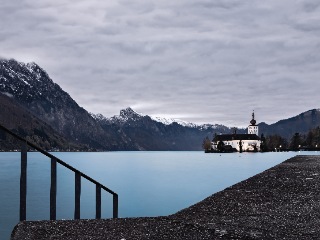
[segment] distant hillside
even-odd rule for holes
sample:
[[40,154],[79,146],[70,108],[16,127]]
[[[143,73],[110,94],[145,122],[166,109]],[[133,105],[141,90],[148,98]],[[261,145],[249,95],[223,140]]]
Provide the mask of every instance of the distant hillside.
[[95,119],[99,122],[104,129],[108,129],[112,126],[125,135],[133,144],[138,150],[202,150],[202,141],[207,136],[211,138],[213,137],[214,133],[229,133],[232,129],[221,125],[199,125],[188,123],[179,123],[172,120],[166,120],[162,119],[162,122],[154,120],[149,116],[139,114],[130,108],[121,110],[119,116],[115,116],[111,118],[106,118],[101,115],[94,115]]
[[[62,90],[60,86],[53,82],[46,72],[35,63],[23,63],[12,60],[0,60],[0,92],[3,99],[1,103],[6,111],[2,110],[1,120],[23,136],[29,137],[42,146],[58,147],[64,149],[72,143],[85,150],[119,151],[130,150],[202,150],[202,141],[207,136],[212,140],[214,133],[231,133],[232,129],[223,125],[215,124],[198,125],[171,119],[156,118],[139,114],[130,108],[125,109],[120,111],[120,115],[109,118],[99,115],[90,114],[73,100],[69,94]],[[319,110],[314,109],[301,114],[295,117],[272,124],[260,123],[259,132],[266,135],[278,134],[289,139],[296,132],[305,133],[310,129],[320,125]],[[238,129],[238,133],[245,133],[246,129]]]
[[103,130],[99,124],[95,121],[87,111],[79,106],[70,96],[51,80],[47,73],[36,64],[32,63],[25,64],[12,60],[0,60],[0,92],[13,97],[17,101],[34,115],[48,124],[54,129],[71,141],[86,145],[88,149],[109,150],[120,150],[126,146],[119,135],[111,129]]
[[87,149],[96,150],[201,150],[201,144],[203,139],[207,136],[212,137],[214,133],[227,132],[231,129],[221,125],[209,125],[197,126],[194,124],[189,124],[171,121],[171,124],[166,124],[160,121],[153,120],[148,116],[139,116],[131,109],[122,110],[120,116],[107,120],[103,117],[100,119],[96,114],[94,119],[87,111],[79,106],[70,96],[51,80],[47,73],[35,63],[23,63],[12,60],[0,60],[0,91],[13,99],[35,116],[49,125],[60,134],[70,141],[85,145]]
[[320,126],[320,109],[313,109],[308,111],[307,111],[289,119],[281,120],[273,124],[260,123],[259,126],[259,131],[260,133],[264,133],[266,135],[277,134],[288,139],[289,139],[297,132],[303,134],[307,133],[309,130],[317,127]]
[[[34,116],[29,112],[21,106],[12,98],[0,93],[0,123],[20,136],[43,148],[47,150],[56,150],[54,149],[67,150],[71,149],[74,150],[85,150],[86,147],[71,143],[58,133],[50,126]],[[0,130],[0,145],[2,150],[8,150],[19,149],[20,143],[9,137]]]

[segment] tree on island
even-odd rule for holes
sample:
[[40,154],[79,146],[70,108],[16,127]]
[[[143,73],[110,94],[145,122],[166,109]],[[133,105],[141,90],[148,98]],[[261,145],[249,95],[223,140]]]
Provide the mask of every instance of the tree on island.
[[300,134],[301,133],[295,133],[291,139],[290,144],[290,149],[296,151],[298,151],[301,146],[303,142],[302,137]]
[[243,151],[243,143],[241,139],[238,144],[239,144],[239,152],[242,153]]
[[265,139],[264,134],[261,134],[261,138],[260,151],[263,152],[267,151],[268,149],[267,148],[266,141],[266,137]]
[[279,135],[275,134],[274,135],[270,135],[265,138],[264,145],[265,150],[263,151],[272,151],[280,149],[287,149],[288,147],[288,143],[286,139]]
[[212,145],[211,147],[211,142],[208,136],[203,140],[202,147],[205,151],[211,151]]
[[219,152],[223,152],[224,150],[224,145],[226,145],[222,142],[224,141],[219,141],[217,145],[217,148]]
[[319,148],[320,146],[320,128],[319,126],[315,128],[310,130],[306,136],[305,141],[301,144],[307,146],[309,148]]

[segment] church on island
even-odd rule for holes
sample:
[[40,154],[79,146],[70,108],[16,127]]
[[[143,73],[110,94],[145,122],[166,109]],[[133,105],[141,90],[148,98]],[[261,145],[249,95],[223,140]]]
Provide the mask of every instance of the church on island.
[[258,135],[259,131],[257,126],[256,123],[254,112],[252,114],[252,121],[251,119],[250,124],[248,127],[248,133],[246,134],[237,134],[235,130],[233,134],[224,134],[216,135],[213,140],[212,145],[212,151],[215,152],[258,152],[260,151],[261,141],[260,137]]

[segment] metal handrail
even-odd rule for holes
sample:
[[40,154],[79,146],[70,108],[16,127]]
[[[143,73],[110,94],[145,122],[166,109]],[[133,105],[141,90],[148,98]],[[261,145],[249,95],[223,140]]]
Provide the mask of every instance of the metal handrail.
[[101,189],[106,191],[113,195],[113,218],[118,218],[118,194],[103,185],[95,180],[56,157],[32,143],[21,137],[16,134],[10,130],[0,124],[0,129],[4,131],[22,142],[21,155],[21,165],[20,188],[20,221],[26,220],[26,211],[27,173],[27,145],[34,149],[51,159],[51,176],[50,199],[50,220],[56,220],[56,204],[57,182],[57,162],[75,173],[75,204],[74,219],[80,219],[80,206],[81,184],[81,176],[96,185],[96,219],[101,219]]

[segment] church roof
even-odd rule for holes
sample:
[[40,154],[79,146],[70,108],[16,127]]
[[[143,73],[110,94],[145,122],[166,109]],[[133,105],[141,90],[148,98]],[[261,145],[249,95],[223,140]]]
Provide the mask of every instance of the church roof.
[[241,140],[260,140],[260,138],[255,134],[224,134],[222,135],[218,135],[214,137],[213,141],[224,141]]

